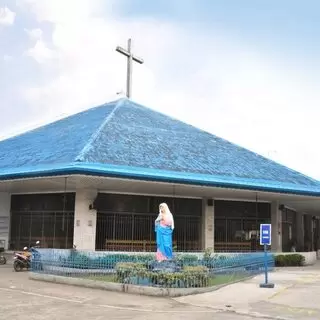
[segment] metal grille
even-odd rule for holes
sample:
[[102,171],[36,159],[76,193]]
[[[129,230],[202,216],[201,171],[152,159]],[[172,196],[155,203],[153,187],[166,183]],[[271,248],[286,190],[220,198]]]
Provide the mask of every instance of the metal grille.
[[10,250],[20,250],[25,246],[33,245],[37,240],[41,240],[41,246],[45,248],[72,248],[73,242],[74,218],[74,212],[52,211],[12,211],[11,216]]
[[[97,218],[96,250],[121,251],[137,251],[152,252],[156,251],[156,247],[154,226],[155,214],[123,213],[98,212]],[[175,228],[173,238],[173,243],[175,251],[197,251],[201,250],[200,231],[201,226],[199,217],[176,215],[175,218]]]
[[260,224],[265,223],[269,223],[269,220],[264,219],[248,218],[215,218],[215,252],[246,252],[259,251],[263,249],[259,243],[259,232]]

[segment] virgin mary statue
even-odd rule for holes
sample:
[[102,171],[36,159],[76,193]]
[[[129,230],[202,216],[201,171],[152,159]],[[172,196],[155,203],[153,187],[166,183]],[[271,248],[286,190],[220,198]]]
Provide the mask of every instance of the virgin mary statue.
[[173,216],[169,209],[168,205],[165,203],[161,203],[159,206],[159,215],[155,221],[156,241],[157,245],[156,260],[158,261],[171,260],[173,255],[172,252],[172,236],[174,228],[174,221]]

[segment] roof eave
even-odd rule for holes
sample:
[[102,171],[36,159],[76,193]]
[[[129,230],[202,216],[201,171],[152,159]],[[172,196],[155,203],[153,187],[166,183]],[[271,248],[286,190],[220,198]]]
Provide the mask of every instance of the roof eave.
[[51,167],[40,167],[23,170],[9,171],[0,173],[0,181],[5,181],[21,179],[40,178],[70,175],[85,175],[139,180],[169,183],[176,183],[188,185],[214,187],[258,191],[307,196],[311,196],[320,197],[320,188],[313,188],[302,186],[290,185],[286,184],[285,186],[277,185],[267,181],[262,181],[256,182],[251,180],[243,181],[235,178],[217,177],[213,176],[188,173],[171,172],[160,170],[137,168],[133,168],[121,166],[94,164],[89,164],[79,162],[75,163]]

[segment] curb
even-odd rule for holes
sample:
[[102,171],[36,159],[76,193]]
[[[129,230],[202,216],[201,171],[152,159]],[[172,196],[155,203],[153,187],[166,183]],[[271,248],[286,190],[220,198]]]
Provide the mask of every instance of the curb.
[[116,283],[99,281],[95,280],[68,277],[55,275],[36,273],[31,272],[29,275],[29,279],[33,280],[69,285],[110,291],[121,292],[130,294],[163,297],[170,297],[172,298],[190,295],[205,293],[215,291],[221,288],[234,283],[243,281],[248,279],[248,278],[238,281],[226,284],[219,285],[210,287],[198,288],[162,288],[142,286],[127,284]]

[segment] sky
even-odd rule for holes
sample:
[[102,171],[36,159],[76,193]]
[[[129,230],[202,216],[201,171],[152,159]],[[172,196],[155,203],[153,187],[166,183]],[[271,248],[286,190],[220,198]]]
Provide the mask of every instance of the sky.
[[116,46],[126,46],[128,37],[133,39],[133,53],[144,59],[144,64],[133,65],[133,100],[233,142],[314,178],[320,179],[320,150],[318,141],[320,137],[320,89],[320,3],[316,0],[260,0],[159,0],[155,1],[141,0],[0,0],[0,140],[66,116],[115,99],[126,91],[126,58],[115,51]]

